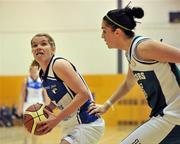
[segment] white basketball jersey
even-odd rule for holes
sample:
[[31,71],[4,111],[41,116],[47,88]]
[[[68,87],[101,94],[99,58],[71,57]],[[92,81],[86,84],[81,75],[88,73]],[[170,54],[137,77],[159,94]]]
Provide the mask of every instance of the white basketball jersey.
[[26,91],[26,95],[25,102],[30,103],[35,103],[39,102],[40,103],[44,103],[44,98],[42,92],[43,91],[42,87],[42,83],[40,78],[36,79],[38,80],[33,80],[31,77],[28,77],[26,87],[27,85]]
[[173,123],[178,124],[180,124],[180,72],[178,68],[175,64],[171,63],[165,63],[157,61],[144,61],[140,59],[136,56],[136,49],[139,43],[149,39],[149,38],[144,37],[140,36],[136,36],[133,40],[129,51],[126,55],[129,62],[130,68],[132,71],[137,81],[137,82],[144,92],[144,93],[149,105],[152,109],[150,116],[150,117],[160,115],[162,116]]

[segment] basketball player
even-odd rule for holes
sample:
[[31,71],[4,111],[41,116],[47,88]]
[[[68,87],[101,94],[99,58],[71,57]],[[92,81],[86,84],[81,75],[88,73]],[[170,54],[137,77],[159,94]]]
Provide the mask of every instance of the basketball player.
[[[49,102],[47,94],[45,90],[42,86],[42,82],[39,76],[39,64],[34,60],[31,64],[29,70],[29,76],[25,78],[25,79],[22,85],[21,92],[21,99],[18,110],[18,114],[19,116],[22,115],[29,106],[38,102],[41,103],[47,103]],[[35,136],[32,136],[32,143],[35,144],[37,140],[36,140]],[[29,134],[25,134],[25,144],[28,143],[27,138],[29,137],[31,137],[27,135]]]
[[39,64],[34,60],[31,64],[31,65],[29,69],[29,76],[25,78],[24,82],[23,82],[21,90],[22,100],[20,101],[20,105],[18,113],[19,115],[23,113],[29,106],[38,102],[41,103],[48,103],[48,97],[45,90],[42,86],[42,82],[39,76]]
[[90,103],[94,101],[91,93],[88,87],[80,74],[72,63],[65,59],[61,57],[55,56],[55,49],[56,51],[55,43],[53,39],[50,35],[46,34],[38,34],[33,37],[31,41],[32,53],[35,59],[40,65],[41,69],[40,76],[43,82],[43,87],[47,90],[48,95],[52,102],[49,106],[52,109],[57,106],[60,110],[59,114],[55,116],[49,112],[51,116],[47,121],[39,123],[43,126],[38,129],[45,133],[55,127],[59,123],[61,122],[63,136],[61,140],[60,144],[97,144],[97,143],[102,135],[104,130],[104,123],[103,119],[98,116],[93,115],[89,115],[87,111]]
[[147,100],[149,105],[152,109],[149,120],[141,126],[132,132],[128,137],[123,140],[120,144],[180,144],[180,72],[175,63],[180,63],[180,49],[174,47],[169,45],[152,39],[147,37],[141,36],[135,36],[134,30],[136,26],[136,22],[135,18],[141,18],[145,15],[143,9],[139,7],[135,7],[131,8],[127,6],[127,7],[123,9],[119,9],[111,10],[103,17],[102,26],[102,37],[106,43],[109,49],[116,48],[120,50],[124,50],[126,52],[126,56],[129,63],[129,68],[127,76],[125,80],[113,95],[102,105],[92,103],[89,110],[90,114],[95,114],[93,113],[101,114],[105,113],[112,105],[126,95],[129,91],[134,85],[136,81],[143,91]]

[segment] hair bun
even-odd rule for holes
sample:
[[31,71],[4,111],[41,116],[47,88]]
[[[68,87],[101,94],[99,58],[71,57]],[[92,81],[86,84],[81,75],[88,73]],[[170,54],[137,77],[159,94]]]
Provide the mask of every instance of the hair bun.
[[138,7],[133,7],[132,10],[133,16],[137,18],[142,18],[144,15],[144,10],[142,8]]

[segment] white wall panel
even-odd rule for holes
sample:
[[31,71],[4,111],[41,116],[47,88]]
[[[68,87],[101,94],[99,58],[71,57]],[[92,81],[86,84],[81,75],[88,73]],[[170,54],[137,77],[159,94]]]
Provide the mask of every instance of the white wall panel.
[[[102,17],[106,14],[108,10],[113,9],[117,7],[117,0],[0,0],[0,52],[0,75],[19,75],[26,74],[30,63],[32,59],[30,44],[30,41],[33,35],[40,32],[46,32],[52,35],[56,41],[57,49],[57,54],[65,57],[71,60],[79,69],[84,74],[98,74],[117,73],[117,50],[109,50],[101,38],[101,23]],[[180,0],[132,0],[131,6],[142,6],[145,12],[145,17],[139,21],[143,24],[137,24],[136,32],[141,35],[145,35],[157,39],[163,38],[165,42],[180,47],[180,43],[179,39],[180,35],[180,24],[169,24],[168,19],[168,12],[180,10]],[[127,62],[125,58],[123,58],[123,71],[127,72]],[[123,7],[130,1],[128,0],[123,0]]]
[[45,32],[51,34],[54,38],[56,42],[57,48],[57,54],[64,56],[72,61],[79,69],[83,74],[117,73],[117,51],[109,51],[107,47],[101,38],[101,22],[102,18],[106,13],[110,9],[116,8],[116,0],[0,0],[0,17],[1,21],[0,26],[0,58],[0,75],[21,75],[27,73],[28,67],[33,58],[31,54],[30,41],[33,35],[40,32]]

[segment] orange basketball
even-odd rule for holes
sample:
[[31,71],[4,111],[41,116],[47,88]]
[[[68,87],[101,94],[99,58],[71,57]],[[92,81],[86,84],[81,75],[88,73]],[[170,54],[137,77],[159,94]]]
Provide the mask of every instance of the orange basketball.
[[44,110],[46,109],[52,112],[49,108],[49,107],[43,104],[37,103],[35,104],[34,104],[28,107],[25,112],[23,116],[23,122],[24,126],[27,130],[28,132],[33,134],[36,135],[42,135],[42,131],[37,131],[37,130],[39,127],[37,123],[40,121],[42,121],[46,120],[49,116]]

